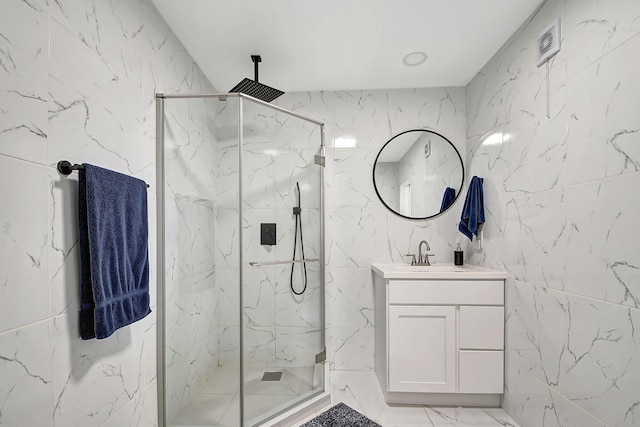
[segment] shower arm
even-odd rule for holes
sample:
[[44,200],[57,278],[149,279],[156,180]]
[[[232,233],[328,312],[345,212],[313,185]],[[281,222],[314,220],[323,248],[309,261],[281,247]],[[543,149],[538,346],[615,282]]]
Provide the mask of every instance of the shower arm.
[[258,75],[258,67],[259,69],[258,63],[261,62],[261,56],[257,55],[251,55],[252,60],[254,63],[254,68],[255,82],[259,82]]

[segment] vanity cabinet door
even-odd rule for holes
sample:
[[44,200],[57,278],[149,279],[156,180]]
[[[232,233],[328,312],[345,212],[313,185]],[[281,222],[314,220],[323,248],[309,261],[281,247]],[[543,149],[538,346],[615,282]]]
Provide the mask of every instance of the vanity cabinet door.
[[456,391],[456,341],[455,332],[456,310],[455,306],[389,306],[388,333],[388,392],[433,392],[450,393]]

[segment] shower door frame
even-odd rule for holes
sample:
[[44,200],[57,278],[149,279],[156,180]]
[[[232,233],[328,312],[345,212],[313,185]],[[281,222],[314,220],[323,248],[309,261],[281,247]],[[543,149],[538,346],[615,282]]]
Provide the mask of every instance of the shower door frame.
[[[320,155],[324,161],[326,155],[325,134],[325,123],[241,93],[177,94],[156,93],[156,190],[157,230],[157,298],[156,312],[157,346],[158,427],[167,426],[166,413],[165,352],[166,331],[165,324],[166,303],[165,298],[165,175],[165,123],[164,116],[166,99],[176,99],[218,98],[225,101],[228,97],[239,97],[238,108],[238,172],[239,176],[238,189],[239,198],[238,205],[239,229],[238,237],[241,248],[243,240],[243,211],[242,207],[244,198],[243,189],[243,106],[245,100],[306,121],[318,125],[320,129]],[[320,343],[326,353],[325,287],[325,161],[317,165],[321,167],[320,188],[320,309]],[[243,283],[244,256],[242,250],[239,250],[239,295],[240,317],[239,340],[240,344],[239,359],[240,387],[239,392],[240,426],[245,427],[244,410],[244,320],[242,283]],[[327,390],[327,379],[323,368],[323,391]],[[322,392],[317,392],[298,404],[312,399]],[[284,410],[273,417],[288,411]]]

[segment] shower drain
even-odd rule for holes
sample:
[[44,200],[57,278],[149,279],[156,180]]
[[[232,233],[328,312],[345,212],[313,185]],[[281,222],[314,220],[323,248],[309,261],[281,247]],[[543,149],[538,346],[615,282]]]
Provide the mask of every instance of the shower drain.
[[282,376],[282,372],[264,372],[262,379],[262,381],[280,381]]

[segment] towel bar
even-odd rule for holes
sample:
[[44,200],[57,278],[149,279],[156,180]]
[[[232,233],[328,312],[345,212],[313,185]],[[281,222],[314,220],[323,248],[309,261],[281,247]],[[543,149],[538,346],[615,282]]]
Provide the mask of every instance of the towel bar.
[[257,262],[255,261],[249,262],[250,267],[251,266],[261,266],[278,265],[282,264],[301,263],[306,263],[319,262],[319,259],[301,259],[299,260],[276,261],[268,262]]
[[[80,164],[72,164],[68,161],[66,160],[62,160],[57,163],[57,171],[62,175],[66,175],[64,176],[70,175],[73,171],[78,170],[83,170],[85,169],[84,165]],[[147,188],[151,187],[147,183]]]

